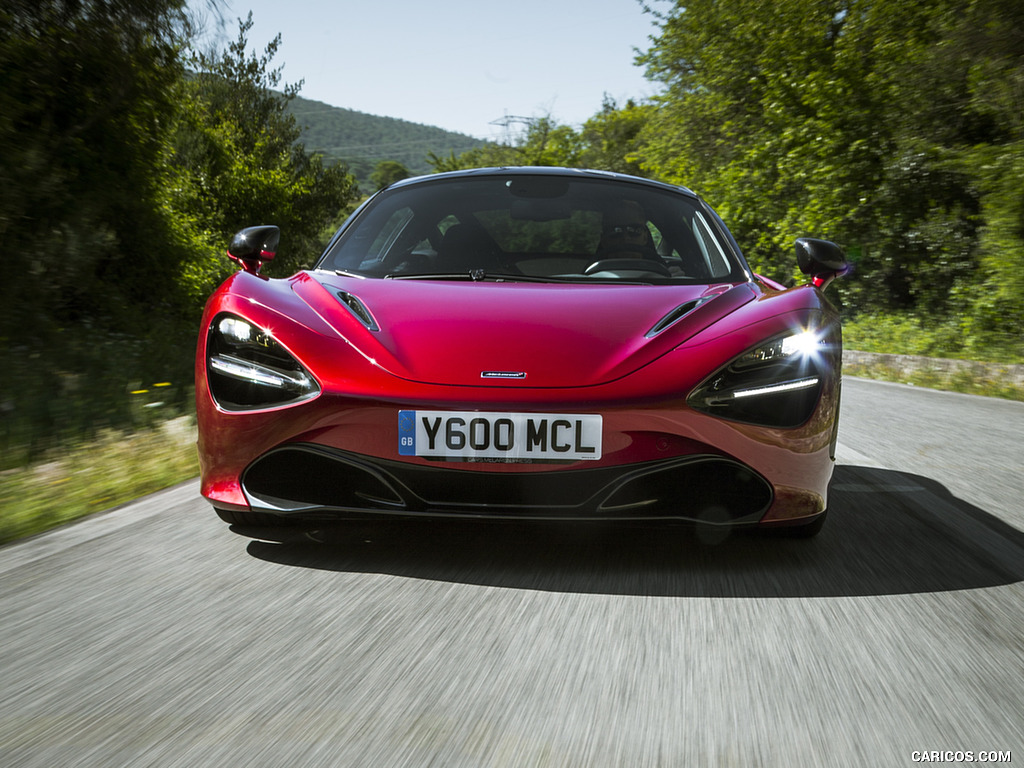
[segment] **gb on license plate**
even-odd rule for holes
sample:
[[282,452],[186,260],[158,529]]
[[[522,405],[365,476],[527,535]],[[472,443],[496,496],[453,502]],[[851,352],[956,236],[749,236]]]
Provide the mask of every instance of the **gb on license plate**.
[[602,416],[598,414],[566,414],[502,413],[404,410],[399,412],[399,455],[450,460],[537,461],[596,460],[601,458],[602,436]]

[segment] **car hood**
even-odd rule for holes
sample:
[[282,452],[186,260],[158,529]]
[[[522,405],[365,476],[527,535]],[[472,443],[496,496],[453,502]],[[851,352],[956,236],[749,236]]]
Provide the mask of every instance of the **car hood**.
[[305,273],[291,284],[298,295],[363,356],[396,376],[421,383],[467,386],[540,387],[578,387],[607,383],[642,367],[755,298],[751,284],[682,286],[554,284],[362,279]]

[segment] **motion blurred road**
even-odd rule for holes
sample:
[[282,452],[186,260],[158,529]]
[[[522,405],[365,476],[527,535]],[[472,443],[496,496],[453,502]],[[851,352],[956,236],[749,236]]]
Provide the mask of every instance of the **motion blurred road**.
[[375,525],[329,532],[327,543],[257,541],[232,533],[200,498],[194,482],[0,551],[0,766],[27,766],[366,766],[722,766],[910,765],[921,751],[1000,752],[1024,763],[1024,404],[847,378],[829,523],[811,542],[740,536],[715,543],[678,530],[434,523],[411,526]]

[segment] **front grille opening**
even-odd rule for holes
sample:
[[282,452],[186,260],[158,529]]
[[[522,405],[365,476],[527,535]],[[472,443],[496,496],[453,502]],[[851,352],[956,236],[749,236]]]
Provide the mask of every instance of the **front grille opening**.
[[585,504],[601,486],[613,481],[622,472],[619,468],[560,472],[515,473],[466,472],[441,468],[406,465],[393,467],[396,478],[430,506],[456,508],[466,507],[516,509],[528,510],[533,508],[562,509],[579,507]]
[[708,458],[635,475],[619,486],[601,505],[601,510],[610,515],[679,518],[710,523],[731,523],[752,521],[760,518],[771,503],[772,493],[769,484],[761,477],[746,467],[726,459]]
[[486,516],[520,518],[635,520],[671,519],[728,525],[758,521],[772,501],[772,491],[766,480],[741,464],[721,456],[704,455],[628,467],[619,466],[580,470],[521,473],[467,472],[377,459],[371,464],[360,457],[330,448],[306,444],[282,447],[256,460],[243,474],[243,489],[255,507],[295,512],[335,511]]
[[404,501],[394,488],[381,477],[368,469],[319,452],[314,448],[303,447],[279,449],[257,460],[244,472],[243,489],[250,498],[271,507],[293,510],[312,507],[395,510],[404,508]]

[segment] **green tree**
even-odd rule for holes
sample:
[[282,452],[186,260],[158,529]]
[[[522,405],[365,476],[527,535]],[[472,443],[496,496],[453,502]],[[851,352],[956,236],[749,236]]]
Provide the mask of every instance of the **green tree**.
[[398,161],[390,160],[386,160],[378,163],[370,177],[372,183],[376,189],[381,189],[396,182],[410,177],[410,172],[408,168]]
[[192,32],[180,0],[83,0],[79,2],[13,0],[0,8],[0,213],[0,233],[7,248],[8,277],[0,287],[0,453],[8,462],[44,449],[62,435],[78,435],[103,424],[128,425],[153,412],[133,406],[129,392],[148,382],[173,382],[172,399],[183,403],[188,398],[198,314],[207,293],[232,267],[222,253],[233,231],[248,224],[277,223],[283,228],[281,256],[271,269],[283,275],[319,253],[322,229],[354,194],[354,182],[342,167],[328,169],[297,142],[298,130],[283,108],[298,86],[274,93],[280,71],[267,71],[278,40],[260,57],[245,55],[245,34],[252,20],[242,23],[239,38],[221,57],[193,57],[200,71],[187,76],[182,52]]
[[[650,77],[665,86],[640,136],[638,156],[647,173],[696,187],[725,215],[755,268],[784,281],[795,276],[789,246],[794,237],[811,233],[835,239],[848,248],[857,266],[853,276],[837,285],[835,293],[851,311],[903,310],[953,320],[980,295],[979,284],[1019,286],[1008,262],[1019,261],[1021,220],[1010,180],[1019,169],[1022,77],[1022,8],[1009,0],[938,0],[908,5],[866,0],[689,1],[655,13],[661,31],[643,59]],[[1020,327],[1019,289],[999,293],[1010,313],[986,312],[976,303],[966,327]]]
[[607,95],[599,112],[586,122],[579,132],[546,116],[527,119],[524,131],[506,141],[474,148],[457,156],[452,152],[447,158],[432,154],[427,158],[436,172],[479,167],[522,166],[552,166],[586,168],[644,175],[638,153],[642,131],[653,111],[653,105],[640,105],[630,100],[622,109]]
[[[792,266],[781,255],[789,250],[794,236],[822,230],[826,224],[843,218],[856,203],[845,177],[871,170],[871,149],[849,134],[860,108],[848,98],[862,92],[833,75],[844,4],[841,0],[776,2],[694,0],[660,15],[661,33],[641,60],[648,66],[648,76],[666,85],[642,134],[641,163],[652,174],[696,188],[715,204],[735,229],[753,265],[779,279],[791,276]],[[843,119],[835,119],[841,103],[846,113]]]
[[1006,354],[1020,358],[1024,323],[1024,271],[1019,267],[1024,259],[1024,197],[1021,193],[1021,180],[1024,176],[1024,36],[1024,6],[1013,0],[981,0],[971,4],[950,31],[950,46],[966,52],[966,91],[974,130],[962,143],[956,158],[959,166],[979,192],[981,225],[978,245],[979,275],[969,292],[959,297],[974,308],[963,325],[968,344],[1005,349]]
[[433,153],[428,154],[428,161],[436,171],[441,172],[468,168],[514,166],[552,166],[579,167],[580,152],[581,148],[579,136],[571,127],[560,124],[549,116],[528,119],[526,130],[506,143],[493,143],[474,148],[457,156],[453,153],[446,158],[439,157]]
[[167,205],[182,225],[184,240],[193,245],[190,258],[183,268],[183,279],[193,300],[206,295],[233,267],[223,256],[224,247],[234,232],[248,225],[275,223],[283,230],[279,257],[265,268],[268,274],[283,275],[307,264],[321,252],[323,229],[357,193],[355,181],[343,166],[325,167],[320,156],[308,153],[298,141],[301,131],[287,106],[302,84],[285,85],[280,92],[281,70],[270,66],[280,44],[280,34],[268,44],[262,54],[247,53],[251,13],[245,21],[239,20],[238,37],[220,54],[193,53],[192,64],[197,73],[182,83],[182,103],[188,106],[180,114],[168,167],[174,178]]
[[67,323],[113,319],[124,305],[139,298],[137,281],[130,279],[124,263],[127,252],[146,260],[152,242],[163,235],[163,223],[156,214],[160,178],[156,172],[167,126],[174,109],[172,90],[181,73],[178,52],[184,20],[178,0],[127,0],[117,3],[67,3],[56,0],[16,0],[0,10],[0,218],[0,235],[6,244],[8,277],[0,287],[0,335],[16,333],[21,341],[41,345],[51,331]]
[[0,286],[0,455],[15,456],[12,445],[34,441],[36,448],[46,447],[42,436],[98,423],[120,421],[130,416],[128,398],[110,398],[110,390],[124,392],[126,379],[146,368],[159,355],[156,345],[143,345],[129,332],[153,326],[163,307],[153,288],[169,276],[162,259],[169,232],[158,202],[163,191],[159,167],[167,130],[176,109],[172,91],[182,72],[178,51],[187,28],[182,0],[122,0],[118,2],[63,2],[59,0],[8,0],[0,9],[0,230],[5,249],[5,277]]
[[620,109],[614,100],[606,95],[601,110],[583,125],[578,141],[581,147],[578,153],[578,162],[581,167],[644,176],[645,172],[641,166],[638,153],[641,133],[651,116],[654,108],[650,105],[642,105],[630,100]]

